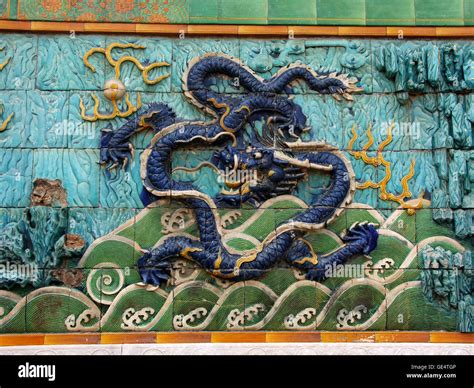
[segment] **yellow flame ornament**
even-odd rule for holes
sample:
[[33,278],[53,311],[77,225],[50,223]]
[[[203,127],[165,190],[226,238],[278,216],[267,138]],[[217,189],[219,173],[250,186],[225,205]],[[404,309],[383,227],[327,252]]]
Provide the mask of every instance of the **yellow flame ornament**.
[[402,193],[398,194],[394,194],[387,191],[387,186],[392,176],[391,169],[391,163],[384,158],[383,153],[385,147],[393,141],[392,131],[395,125],[393,122],[387,129],[387,138],[378,146],[375,158],[368,156],[367,152],[374,142],[374,138],[372,132],[372,125],[370,124],[366,132],[366,135],[368,139],[367,143],[363,146],[361,151],[354,151],[353,146],[358,137],[355,124],[351,129],[352,137],[348,144],[348,151],[357,160],[361,159],[365,164],[375,166],[373,167],[383,166],[385,170],[385,176],[378,182],[374,182],[369,180],[365,182],[357,184],[356,188],[361,190],[368,189],[380,189],[380,199],[387,201],[392,201],[398,203],[402,208],[407,209],[408,215],[413,215],[417,209],[422,208],[424,192],[420,193],[418,200],[415,204],[409,204],[404,200],[412,198],[412,194],[409,188],[409,181],[413,178],[415,171],[415,167],[416,161],[413,159],[410,164],[410,168],[407,174],[401,179]]

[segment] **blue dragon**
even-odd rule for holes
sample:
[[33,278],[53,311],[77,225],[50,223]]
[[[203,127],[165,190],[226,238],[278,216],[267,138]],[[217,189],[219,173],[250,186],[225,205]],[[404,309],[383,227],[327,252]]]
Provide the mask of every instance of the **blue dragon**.
[[[303,81],[312,91],[352,100],[351,93],[358,90],[355,79],[336,73],[319,74],[305,65],[297,63],[283,68],[269,79],[262,79],[237,59],[222,54],[212,53],[191,61],[183,76],[183,89],[190,102],[214,117],[210,122],[196,122],[179,119],[165,103],[153,103],[117,130],[104,129],[101,139],[100,163],[111,168],[127,164],[134,152],[129,139],[138,131],[148,129],[155,132],[151,143],[142,155],[141,168],[143,187],[141,198],[145,206],[165,196],[181,201],[194,211],[199,233],[199,239],[182,234],[168,236],[162,239],[160,245],[144,253],[137,263],[139,273],[144,283],[159,286],[169,279],[172,260],[179,257],[197,262],[214,276],[237,281],[259,277],[279,260],[286,260],[290,265],[306,272],[307,279],[322,281],[328,268],[336,264],[344,264],[351,256],[370,253],[377,245],[378,234],[374,224],[356,223],[342,237],[344,244],[330,253],[317,255],[304,237],[308,232],[321,229],[339,215],[343,206],[351,201],[355,186],[353,169],[342,153],[326,144],[302,142],[300,136],[308,129],[302,109],[289,96],[294,81]],[[224,246],[217,208],[239,207],[243,202],[257,206],[263,201],[279,195],[290,193],[312,169],[331,174],[331,185],[324,193],[314,198],[307,208],[291,219],[283,223],[249,254],[242,254]],[[176,181],[170,169],[171,152],[191,144],[222,145],[222,150],[215,153],[210,163],[223,177],[230,190],[211,197],[197,189],[192,182]],[[218,76],[237,80],[244,93],[231,95],[215,92],[211,82]],[[229,179],[239,171],[255,172],[257,179],[236,181]],[[250,143],[245,143],[243,134],[249,127],[253,129]],[[258,120],[264,124],[261,134],[254,128]]]

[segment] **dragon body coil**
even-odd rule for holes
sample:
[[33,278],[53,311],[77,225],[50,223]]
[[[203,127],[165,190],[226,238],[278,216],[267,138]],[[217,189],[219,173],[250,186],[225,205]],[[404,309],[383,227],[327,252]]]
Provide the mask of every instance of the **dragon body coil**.
[[[150,104],[146,110],[117,130],[104,130],[101,141],[101,163],[114,167],[121,163],[125,164],[133,150],[129,140],[132,135],[142,128],[152,129],[155,134],[150,145],[142,155],[141,172],[144,187],[141,197],[146,206],[158,198],[169,197],[179,200],[194,211],[199,233],[199,239],[185,234],[170,235],[160,240],[160,244],[143,255],[137,263],[143,283],[159,285],[168,280],[172,259],[182,257],[196,262],[215,276],[236,281],[259,277],[279,260],[284,259],[291,265],[305,271],[309,280],[324,280],[327,267],[346,262],[351,256],[370,253],[376,247],[378,234],[372,224],[354,224],[343,237],[343,245],[328,254],[317,255],[303,237],[307,232],[322,229],[337,216],[351,200],[355,187],[354,176],[351,165],[342,153],[327,146],[320,146],[316,151],[304,149],[298,153],[295,143],[301,146],[300,135],[308,130],[302,109],[288,95],[295,80],[303,81],[312,91],[352,99],[351,93],[357,90],[356,81],[343,74],[319,74],[303,64],[294,64],[282,69],[270,79],[262,79],[236,59],[220,54],[212,54],[192,60],[183,77],[185,94],[194,105],[212,115],[214,119],[208,122],[181,121],[167,105],[159,103]],[[321,195],[313,199],[306,209],[281,225],[253,250],[243,255],[225,246],[217,209],[221,207],[234,207],[246,202],[257,205],[263,200],[288,193],[314,168],[331,175],[330,187]],[[169,167],[173,151],[191,144],[219,145],[226,141],[233,143],[214,155],[212,162],[220,171],[255,170],[261,178],[256,182],[243,182],[235,185],[237,190],[211,197],[197,189],[192,183],[175,180]],[[224,76],[237,81],[242,93],[230,95],[214,91],[211,82],[217,76]],[[251,146],[246,145],[241,134],[259,120],[266,121],[266,137],[255,135]]]

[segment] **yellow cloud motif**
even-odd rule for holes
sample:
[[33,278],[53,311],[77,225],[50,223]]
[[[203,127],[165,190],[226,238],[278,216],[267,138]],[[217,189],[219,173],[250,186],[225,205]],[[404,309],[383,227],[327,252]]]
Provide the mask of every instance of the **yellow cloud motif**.
[[[127,49],[127,48],[136,49],[145,49],[145,46],[128,43],[124,44],[116,42],[112,42],[107,48],[97,47],[92,48],[84,54],[83,59],[84,65],[93,72],[96,72],[95,67],[90,63],[89,58],[96,53],[100,53],[104,55],[108,62],[115,69],[115,78],[120,81],[121,71],[121,65],[126,62],[131,62],[138,68],[142,75],[143,81],[149,85],[154,85],[169,77],[169,73],[159,76],[154,79],[149,79],[149,74],[153,69],[171,65],[166,62],[155,62],[145,65],[136,58],[130,55],[123,56],[115,60],[111,52],[116,48]],[[127,110],[121,111],[115,98],[111,99],[113,107],[112,113],[101,113],[99,110],[100,101],[93,93],[92,97],[94,101],[94,112],[92,116],[87,115],[85,106],[81,97],[80,102],[81,117],[86,121],[109,120],[119,117],[124,118],[129,116],[141,108],[141,102],[140,95],[137,96],[137,105],[133,106],[127,92],[125,99]]]

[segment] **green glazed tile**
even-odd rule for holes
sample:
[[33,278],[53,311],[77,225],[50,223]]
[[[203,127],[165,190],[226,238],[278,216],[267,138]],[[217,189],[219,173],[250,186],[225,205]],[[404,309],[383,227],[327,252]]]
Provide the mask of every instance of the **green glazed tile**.
[[295,0],[291,1],[283,0],[268,0],[268,16],[269,24],[295,24],[312,25],[317,24],[316,15],[316,0]]
[[365,0],[335,0],[331,1],[325,0],[317,0],[317,24],[324,25],[365,25],[366,21],[365,10]]
[[366,0],[366,11],[367,25],[415,25],[415,6],[414,4],[415,0],[400,0],[396,2],[388,2],[385,0]]
[[8,4],[9,0],[0,0],[0,18],[8,18]]
[[464,0],[464,25],[467,26],[473,26],[474,24],[474,0]]
[[237,2],[233,0],[219,0],[219,8],[218,21],[222,24],[267,24],[268,5],[266,0],[241,0]]
[[386,330],[405,330],[409,331],[430,330],[456,331],[457,311],[452,309],[443,308],[441,303],[437,301],[429,303],[423,292],[422,286],[415,283],[421,278],[417,270],[405,269],[402,276],[406,279],[411,279],[409,285],[399,292],[395,292],[387,285],[387,294],[392,290],[393,299],[391,304],[387,308],[387,323]]
[[9,2],[10,7],[9,8],[9,15],[5,15],[7,16],[5,17],[13,20],[16,20],[18,16],[18,2],[21,0],[3,0]]
[[415,5],[416,25],[464,25],[463,14],[463,0],[452,0],[448,2],[444,2],[437,0],[415,0]]
[[218,0],[189,0],[189,13],[190,23],[202,24],[211,23],[216,23],[218,16]]

